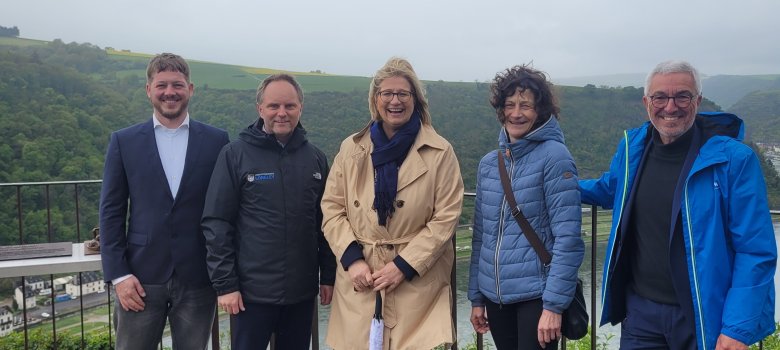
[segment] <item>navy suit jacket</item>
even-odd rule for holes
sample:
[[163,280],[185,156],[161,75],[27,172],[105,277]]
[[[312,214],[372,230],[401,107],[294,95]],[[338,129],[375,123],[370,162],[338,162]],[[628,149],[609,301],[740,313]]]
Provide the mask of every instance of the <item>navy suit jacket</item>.
[[183,283],[193,287],[210,285],[205,259],[206,253],[203,235],[200,226],[206,192],[217,157],[221,149],[229,140],[225,131],[190,119],[189,135],[183,174],[177,196],[173,197],[163,169],[156,143],[153,122],[150,120],[112,133],[106,154],[100,204],[100,231],[101,253],[104,278],[107,282],[128,274],[134,274],[142,284],[162,284],[169,280],[174,271]]

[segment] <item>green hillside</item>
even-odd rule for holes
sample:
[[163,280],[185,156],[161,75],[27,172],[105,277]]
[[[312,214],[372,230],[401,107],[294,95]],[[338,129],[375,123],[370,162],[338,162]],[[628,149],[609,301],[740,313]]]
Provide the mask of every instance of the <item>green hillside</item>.
[[746,138],[752,141],[757,142],[780,143],[780,88],[773,90],[753,91],[735,103],[730,109],[732,111],[738,115],[742,116],[746,123]]
[[743,76],[731,75],[719,75],[706,78],[702,81],[702,86],[703,94],[725,108],[730,110],[734,104],[745,96],[755,91],[764,90],[780,89],[780,75],[747,75]]
[[[108,55],[105,50],[89,44],[64,43],[56,40],[44,45],[0,45],[0,167],[0,183],[36,181],[98,179],[102,176],[103,157],[110,132],[151,118],[151,110],[144,88],[145,79],[143,73],[145,59]],[[582,178],[595,177],[606,169],[624,129],[637,126],[646,120],[641,102],[642,90],[634,87],[607,88],[585,87],[559,87],[557,92],[562,105],[561,124]],[[435,129],[452,143],[458,156],[467,191],[474,191],[476,166],[483,155],[496,148],[499,126],[494,112],[488,105],[488,85],[483,83],[426,82]],[[302,123],[309,132],[310,139],[332,159],[341,141],[350,134],[362,128],[369,120],[367,104],[368,78],[347,77],[313,74],[299,77],[306,90]],[[210,83],[196,83],[196,93],[189,108],[193,118],[228,130],[232,138],[257,118],[254,108],[254,91],[257,81],[246,89],[218,89],[218,72],[238,72],[237,67],[196,62],[192,64],[193,75]],[[48,231],[44,196],[41,190],[25,190],[22,205],[28,242],[40,241],[42,233]],[[73,190],[64,190],[52,194],[51,226],[55,238],[72,239],[76,218],[60,214],[72,211]],[[0,192],[0,245],[19,241],[17,236],[2,236],[17,231],[15,193],[10,188]],[[97,188],[80,192],[81,227],[93,227],[97,221]],[[768,169],[766,177],[775,194],[771,201],[776,209],[780,206],[780,184],[773,169]],[[761,95],[747,106],[763,105],[769,111],[777,111],[777,106],[768,103],[779,99]],[[705,100],[702,110],[718,110],[717,105]],[[466,208],[463,220],[468,221],[472,211]],[[758,115],[762,108],[743,112]],[[772,125],[760,126],[771,134]],[[748,118],[749,128],[758,121]]]

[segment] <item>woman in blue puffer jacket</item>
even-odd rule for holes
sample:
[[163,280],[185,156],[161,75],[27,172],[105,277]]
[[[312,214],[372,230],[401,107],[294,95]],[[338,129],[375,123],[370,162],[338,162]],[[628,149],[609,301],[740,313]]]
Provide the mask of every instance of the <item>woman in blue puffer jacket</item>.
[[[576,288],[577,272],[584,256],[584,246],[581,236],[581,208],[576,169],[571,155],[564,144],[563,134],[557,120],[558,108],[545,74],[524,64],[510,68],[498,74],[491,85],[491,102],[502,126],[499,136],[499,150],[488,153],[480,162],[478,170],[468,297],[472,303],[471,323],[476,331],[483,334],[490,330],[498,349],[555,349],[561,336],[561,314],[570,304]],[[503,153],[513,192],[519,207],[553,258],[549,266],[544,266],[514,218],[505,198],[499,175],[497,151]]]

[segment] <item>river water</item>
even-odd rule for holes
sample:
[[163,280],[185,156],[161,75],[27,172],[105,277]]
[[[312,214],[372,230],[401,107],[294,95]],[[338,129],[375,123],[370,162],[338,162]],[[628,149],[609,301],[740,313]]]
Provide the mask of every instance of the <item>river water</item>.
[[[468,280],[468,259],[461,259],[456,262],[457,310],[457,324],[458,338],[461,345],[473,342],[474,331],[469,321],[470,311],[470,303],[467,298]],[[579,273],[580,277],[583,281],[585,299],[590,311],[591,291],[591,252],[590,245],[586,243],[585,257]],[[327,331],[327,325],[330,308],[320,306],[318,314],[319,320],[320,348],[326,349],[324,338]],[[610,348],[617,348],[619,336],[619,326],[608,325],[597,329],[597,334],[601,340],[608,334],[614,335],[609,343],[611,344]],[[597,274],[597,295],[600,296],[601,278],[606,242],[597,242],[597,264],[596,268]],[[780,218],[774,216],[774,228],[776,240],[780,243]],[[220,330],[229,330],[229,323],[228,318],[220,319]],[[775,290],[780,292],[780,271],[776,273]],[[780,321],[780,303],[776,303],[775,319]],[[597,297],[597,303],[596,318],[600,320],[600,301]],[[492,344],[492,340],[488,334],[484,342]],[[166,337],[163,342],[170,347],[170,338]]]

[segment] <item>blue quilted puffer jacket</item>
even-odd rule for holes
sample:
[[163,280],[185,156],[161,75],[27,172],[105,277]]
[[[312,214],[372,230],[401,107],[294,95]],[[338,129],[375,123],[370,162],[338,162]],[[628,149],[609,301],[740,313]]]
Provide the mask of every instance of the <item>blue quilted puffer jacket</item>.
[[556,119],[550,120],[518,141],[510,143],[503,127],[499,136],[500,151],[508,155],[505,159],[515,197],[519,206],[552,256],[551,266],[543,266],[534,250],[511,214],[505,199],[498,171],[497,155],[495,151],[489,153],[481,159],[478,170],[468,297],[474,306],[483,306],[486,299],[499,304],[507,304],[542,298],[544,308],[559,314],[568,307],[573,297],[576,285],[578,269],[583,259],[584,245],[581,236],[581,208],[576,169],[571,155],[565,146],[563,134]]

